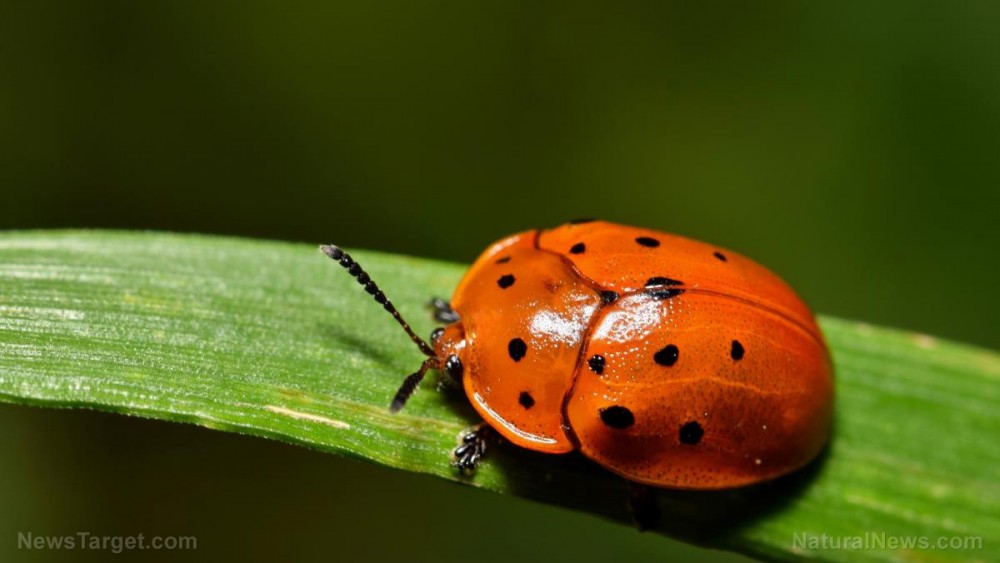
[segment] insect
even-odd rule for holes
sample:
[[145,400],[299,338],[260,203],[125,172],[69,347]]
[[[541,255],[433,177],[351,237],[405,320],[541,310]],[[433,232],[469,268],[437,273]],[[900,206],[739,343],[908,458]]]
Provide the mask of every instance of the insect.
[[465,436],[454,452],[456,466],[465,472],[474,468],[485,452],[490,429],[517,446],[553,454],[577,451],[632,482],[657,487],[689,489],[719,489],[753,484],[792,472],[816,457],[826,443],[831,427],[833,384],[831,362],[823,338],[810,310],[779,277],[747,258],[716,246],[651,230],[586,219],[552,229],[522,232],[494,243],[476,260],[457,287],[450,303],[435,299],[435,317],[446,325],[433,331],[430,345],[415,334],[371,278],[349,255],[333,245],[320,247],[331,258],[341,263],[399,323],[428,358],[402,384],[389,407],[400,410],[429,369],[438,369],[460,386],[487,424]]

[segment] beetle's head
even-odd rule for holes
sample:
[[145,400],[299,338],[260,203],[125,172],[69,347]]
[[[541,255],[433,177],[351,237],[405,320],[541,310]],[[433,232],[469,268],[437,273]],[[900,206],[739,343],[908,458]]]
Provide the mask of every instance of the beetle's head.
[[431,334],[431,344],[439,363],[438,367],[451,383],[460,386],[464,369],[462,359],[462,352],[466,346],[465,333],[461,321],[457,321],[445,326],[435,329]]

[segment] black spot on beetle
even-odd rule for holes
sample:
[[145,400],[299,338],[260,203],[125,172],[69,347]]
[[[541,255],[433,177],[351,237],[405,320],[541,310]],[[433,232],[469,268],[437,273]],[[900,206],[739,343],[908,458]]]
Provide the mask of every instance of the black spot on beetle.
[[656,239],[649,237],[637,237],[635,240],[637,243],[645,247],[654,248],[660,246],[660,241]]
[[737,361],[741,360],[744,356],[745,350],[741,343],[737,340],[733,340],[731,348],[731,356],[733,360]]
[[665,289],[661,288],[647,290],[647,294],[653,298],[659,300],[665,300],[683,294],[685,290],[678,288],[669,288]]
[[526,344],[521,338],[514,338],[508,342],[508,352],[511,359],[518,363],[526,354],[527,350]]
[[570,248],[569,252],[572,254],[580,254],[584,253],[586,248],[584,243],[580,242],[575,244]]
[[628,408],[617,405],[609,407],[600,409],[600,417],[602,422],[609,427],[617,429],[624,429],[630,427],[636,422],[633,414]]
[[669,344],[654,354],[654,361],[658,364],[669,367],[674,365],[677,361],[679,356],[679,351],[678,347],[672,344]]
[[603,356],[594,354],[588,361],[588,365],[593,372],[599,375],[603,373],[605,365],[605,359]]
[[506,256],[500,258],[495,261],[496,264],[504,264],[510,261],[511,257],[510,256]]
[[505,289],[511,286],[515,283],[515,277],[511,274],[505,274],[498,279],[497,283],[500,288]]
[[704,432],[700,424],[696,421],[689,421],[680,427],[679,438],[681,443],[687,445],[694,445],[698,444],[703,436]]
[[535,401],[531,395],[528,391],[522,391],[519,395],[518,403],[527,410],[534,406]]
[[595,221],[597,219],[591,218],[578,218],[580,219],[576,219],[569,221],[569,224],[574,225],[587,223]]
[[645,288],[664,286],[673,286],[682,285],[685,283],[682,281],[666,277],[658,276],[649,279],[645,284]]
[[611,291],[601,291],[600,293],[602,300],[603,304],[610,304],[616,301],[619,296],[617,292]]
[[714,257],[723,262],[727,262],[727,257],[722,253],[717,251],[713,253]]

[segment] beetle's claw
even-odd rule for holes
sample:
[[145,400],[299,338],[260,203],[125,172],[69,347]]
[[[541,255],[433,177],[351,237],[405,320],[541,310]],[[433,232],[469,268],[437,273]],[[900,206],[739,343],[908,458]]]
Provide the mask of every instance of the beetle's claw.
[[660,522],[661,512],[655,490],[649,486],[636,483],[632,483],[631,487],[632,489],[629,501],[629,507],[633,520],[639,531],[645,531],[657,528]]
[[485,456],[489,432],[489,426],[482,424],[464,433],[461,438],[462,444],[457,447],[453,450],[453,460],[452,465],[458,469],[461,474],[466,475],[471,475],[476,469],[481,459]]
[[459,321],[459,316],[457,312],[453,310],[449,302],[440,298],[434,298],[427,304],[432,310],[434,319],[439,322],[446,324],[450,324]]

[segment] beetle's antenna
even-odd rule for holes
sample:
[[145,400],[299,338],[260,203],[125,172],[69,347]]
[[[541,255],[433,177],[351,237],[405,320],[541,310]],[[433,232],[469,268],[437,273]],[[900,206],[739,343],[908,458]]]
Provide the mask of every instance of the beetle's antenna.
[[402,409],[407,401],[424,377],[425,373],[432,367],[436,367],[437,363],[437,359],[433,357],[424,360],[417,372],[409,375],[401,385],[393,399],[390,408],[391,413],[395,413]]
[[[323,245],[319,248],[330,258],[336,261],[343,267],[363,286],[366,292],[373,296],[376,302],[382,304],[384,309],[392,315],[422,352],[433,360],[436,356],[434,350],[421,338],[415,333],[378,286],[353,258],[341,249],[333,245]],[[421,370],[407,378],[400,390],[394,403],[402,396],[401,406],[416,387],[425,372],[433,363],[428,360],[423,363]],[[407,393],[403,393],[409,384],[410,389]],[[414,382],[409,381],[419,374]]]

